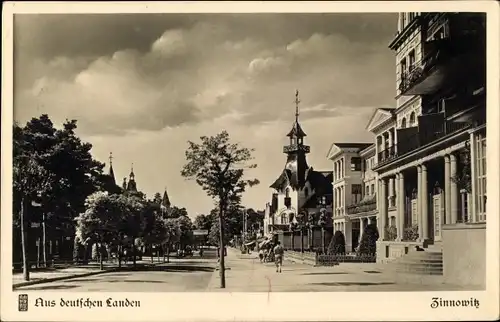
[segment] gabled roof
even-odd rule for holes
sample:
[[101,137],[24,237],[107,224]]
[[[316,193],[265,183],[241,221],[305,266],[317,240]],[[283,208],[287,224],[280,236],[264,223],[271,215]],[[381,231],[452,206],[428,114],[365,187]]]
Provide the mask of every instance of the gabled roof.
[[386,122],[392,119],[396,120],[395,119],[395,109],[393,108],[379,108],[374,111],[374,112],[371,117],[366,128],[367,130],[371,132],[376,128]]
[[368,147],[373,143],[332,143],[332,144],[326,158],[330,159],[339,154],[342,150],[347,149],[353,148],[357,150],[358,152]]

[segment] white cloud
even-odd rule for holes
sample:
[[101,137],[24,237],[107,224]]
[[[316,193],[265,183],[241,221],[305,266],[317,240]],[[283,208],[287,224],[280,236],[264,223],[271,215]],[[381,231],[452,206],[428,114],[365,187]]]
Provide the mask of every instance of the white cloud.
[[59,56],[47,62],[39,61],[33,62],[32,77],[36,80],[28,87],[16,87],[15,118],[22,121],[45,112],[58,123],[69,117],[79,119],[79,131],[84,139],[93,143],[96,157],[104,161],[113,150],[115,174],[120,182],[128,173],[133,161],[139,188],[151,195],[167,186],[173,202],[186,207],[192,212],[208,212],[213,204],[195,183],[185,181],[180,175],[188,140],[195,140],[202,135],[214,135],[222,129],[228,130],[233,140],[254,149],[258,168],[249,172],[263,182],[259,188],[250,189],[244,198],[252,207],[263,208],[269,196],[268,186],[280,172],[285,162],[281,147],[288,142],[286,136],[295,117],[294,92],[299,88],[301,97],[301,119],[311,150],[309,161],[313,167],[325,169],[330,166],[324,155],[333,141],[364,141],[370,137],[358,125],[367,121],[373,107],[390,104],[393,99],[393,74],[389,71],[394,63],[392,53],[385,47],[373,48],[366,44],[353,41],[339,34],[328,34],[317,32],[282,43],[268,40],[265,33],[255,36],[236,36],[232,27],[223,24],[199,23],[190,28],[166,30],[149,45],[149,51],[121,49],[108,56],[71,58]]

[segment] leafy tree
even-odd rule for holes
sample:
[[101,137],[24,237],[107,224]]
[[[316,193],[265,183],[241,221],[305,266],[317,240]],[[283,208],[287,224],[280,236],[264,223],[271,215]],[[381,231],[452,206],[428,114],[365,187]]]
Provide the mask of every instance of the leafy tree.
[[328,247],[328,254],[336,255],[339,254],[345,254],[345,238],[344,234],[340,231],[336,231],[333,237],[332,238],[330,243]]
[[154,202],[158,204],[161,204],[162,200],[162,195],[158,192],[157,191],[154,195],[153,199],[153,203]]
[[[43,168],[43,179],[49,187],[41,193],[41,208],[39,212],[39,218],[31,218],[42,223],[43,231],[43,246],[44,262],[46,262],[46,255],[45,226],[50,227],[49,232],[57,230],[61,231],[67,236],[74,233],[74,219],[78,213],[83,212],[86,197],[97,190],[118,191],[118,187],[110,182],[102,172],[104,165],[93,159],[90,152],[92,145],[81,141],[75,134],[77,126],[75,120],[66,121],[61,129],[56,129],[48,116],[44,114],[38,118],[34,118],[23,127],[14,124],[14,145],[16,150],[28,155],[36,155],[38,164]],[[18,214],[21,203],[20,192],[14,189],[14,215]],[[14,218],[14,223],[19,224],[18,218]],[[50,183],[45,179],[51,178]]]
[[[121,195],[110,195],[106,192],[96,192],[88,197],[86,203],[87,209],[76,218],[76,234],[75,239],[81,244],[85,244],[90,242],[102,244],[112,244],[120,248],[122,246],[123,238],[122,231],[124,231],[133,214],[130,209],[127,198]],[[101,260],[101,270],[102,268],[102,251],[99,256]],[[119,264],[121,262],[120,256],[121,252],[119,248]],[[100,251],[104,248],[99,247]]]
[[197,229],[208,230],[210,230],[212,223],[209,218],[209,217],[203,214],[200,214],[195,218],[194,225]]
[[[189,146],[185,153],[187,162],[180,173],[187,179],[194,179],[210,197],[212,197],[217,203],[219,211],[219,226],[224,227],[223,221],[224,215],[231,200],[241,200],[241,195],[245,190],[247,186],[252,186],[259,183],[257,179],[251,180],[244,180],[244,168],[255,168],[256,164],[246,165],[252,159],[251,154],[252,150],[240,147],[238,143],[230,143],[229,132],[224,131],[214,136],[209,137],[205,136],[200,137],[201,143],[188,142]],[[220,256],[221,288],[225,288],[225,275],[224,256]],[[220,229],[220,242],[221,254],[224,247],[224,229]]]
[[379,233],[376,225],[374,224],[370,224],[365,227],[360,243],[358,253],[361,255],[372,255],[376,254],[376,241],[377,241],[379,237]]
[[176,218],[180,232],[179,241],[181,249],[182,249],[187,245],[191,244],[193,240],[193,225],[191,219],[187,216],[182,216]]

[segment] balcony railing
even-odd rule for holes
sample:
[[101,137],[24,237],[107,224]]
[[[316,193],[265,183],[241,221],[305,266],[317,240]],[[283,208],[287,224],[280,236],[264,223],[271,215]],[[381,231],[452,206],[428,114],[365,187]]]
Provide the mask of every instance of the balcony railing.
[[444,81],[443,77],[437,77],[426,80],[441,66],[447,65],[456,57],[472,53],[480,55],[485,54],[483,41],[480,36],[476,34],[464,35],[453,38],[439,39],[425,42],[423,46],[423,59],[410,65],[408,71],[402,72],[399,82],[398,88],[401,95],[422,95],[429,94],[436,90]]
[[352,215],[363,213],[375,210],[377,209],[376,198],[374,198],[368,202],[364,203],[360,203],[348,206],[347,207],[347,214]]
[[437,113],[430,115],[426,115],[419,117],[419,126],[415,127],[398,130],[397,136],[398,140],[397,144],[380,151],[377,156],[379,165],[391,161],[408,153],[449,135],[464,130],[470,126],[470,122],[452,122],[444,120],[444,113]]

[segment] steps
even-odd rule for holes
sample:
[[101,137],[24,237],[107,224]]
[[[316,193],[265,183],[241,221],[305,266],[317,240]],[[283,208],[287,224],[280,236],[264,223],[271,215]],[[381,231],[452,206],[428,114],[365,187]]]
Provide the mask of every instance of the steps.
[[383,264],[384,269],[388,269],[398,273],[421,275],[443,275],[443,261],[442,250],[436,247],[430,247],[422,251],[413,251],[406,255],[393,260],[389,263]]

